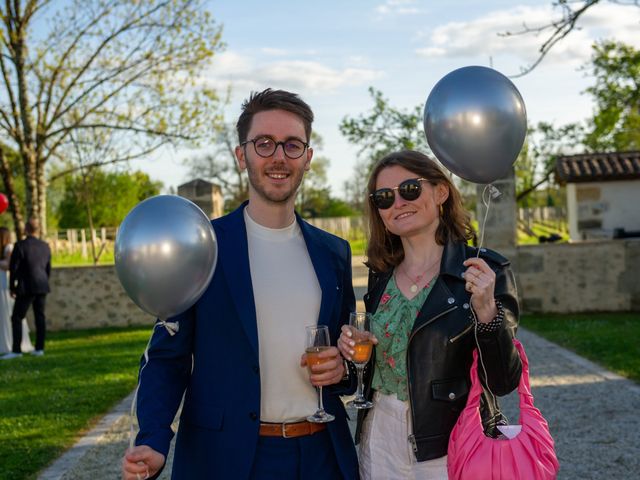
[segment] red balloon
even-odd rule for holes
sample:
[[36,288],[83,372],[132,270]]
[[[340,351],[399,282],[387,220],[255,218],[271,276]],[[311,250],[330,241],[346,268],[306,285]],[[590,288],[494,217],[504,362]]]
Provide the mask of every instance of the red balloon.
[[8,198],[4,194],[0,193],[0,214],[4,212],[8,208],[9,204]]

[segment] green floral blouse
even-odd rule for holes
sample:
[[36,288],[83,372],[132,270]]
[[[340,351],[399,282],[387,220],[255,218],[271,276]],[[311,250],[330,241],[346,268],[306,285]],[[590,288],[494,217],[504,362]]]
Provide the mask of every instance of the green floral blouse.
[[375,313],[372,318],[372,331],[379,341],[376,347],[375,366],[372,384],[372,388],[384,394],[396,394],[397,398],[402,401],[408,400],[408,391],[406,361],[406,351],[410,334],[415,320],[419,313],[435,282],[435,277],[412,299],[407,299],[398,288],[395,281],[395,275],[389,281]]

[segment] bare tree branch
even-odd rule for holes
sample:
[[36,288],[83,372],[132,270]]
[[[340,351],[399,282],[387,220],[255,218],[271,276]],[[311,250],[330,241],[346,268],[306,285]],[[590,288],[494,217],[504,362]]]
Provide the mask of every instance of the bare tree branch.
[[[522,68],[519,74],[510,75],[510,78],[518,78],[528,74],[532,71],[542,62],[553,47],[569,35],[577,26],[578,20],[592,7],[601,2],[601,0],[573,1],[568,0],[560,0],[553,2],[553,7],[560,7],[562,10],[562,18],[548,23],[538,27],[530,27],[524,24],[521,30],[513,32],[508,31],[498,34],[506,37],[533,34],[537,35],[550,30],[551,32],[546,39],[538,49],[538,57],[534,62],[527,66]],[[630,6],[640,6],[640,0],[607,0],[611,3]],[[575,10],[571,4],[577,4],[579,7]]]

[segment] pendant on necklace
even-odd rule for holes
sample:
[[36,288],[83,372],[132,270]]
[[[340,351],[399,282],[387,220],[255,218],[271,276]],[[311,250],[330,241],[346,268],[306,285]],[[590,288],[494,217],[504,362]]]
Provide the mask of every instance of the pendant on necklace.
[[419,287],[415,284],[413,284],[412,286],[411,284],[410,291],[413,293],[417,292],[418,288]]

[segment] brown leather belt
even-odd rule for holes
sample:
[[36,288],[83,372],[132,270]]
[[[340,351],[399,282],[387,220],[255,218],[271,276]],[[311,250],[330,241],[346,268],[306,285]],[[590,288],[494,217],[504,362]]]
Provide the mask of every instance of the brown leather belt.
[[326,424],[322,423],[313,423],[306,421],[291,423],[260,423],[259,435],[264,436],[272,436],[288,438],[310,435],[326,429]]

